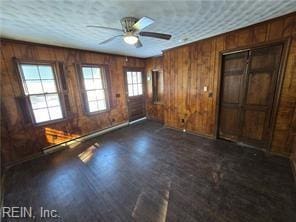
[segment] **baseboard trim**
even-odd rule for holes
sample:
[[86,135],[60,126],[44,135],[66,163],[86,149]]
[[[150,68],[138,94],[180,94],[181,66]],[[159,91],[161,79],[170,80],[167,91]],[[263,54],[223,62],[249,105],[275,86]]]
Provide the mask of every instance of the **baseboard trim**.
[[5,167],[4,171],[6,171],[12,167],[16,166],[17,165],[21,164],[28,161],[42,157],[44,154],[43,152],[39,152],[31,155],[29,155],[20,160],[13,161],[4,166]]
[[164,123],[164,127],[170,129],[178,131],[184,133],[197,136],[204,138],[215,140],[215,137],[212,135],[203,134],[199,133],[189,130],[187,130],[185,131],[179,128],[169,126],[165,124]]
[[161,120],[157,118],[155,118],[151,116],[147,116],[147,119],[153,121],[163,124],[164,124],[164,120]]
[[129,125],[131,125],[142,121],[147,119],[147,117],[144,117],[130,122],[129,121]]
[[[174,127],[173,127],[166,125],[164,125],[164,127],[170,129],[175,130],[180,132],[189,134],[205,138],[215,140],[219,140],[226,141],[230,142],[235,143],[240,146],[245,147],[256,150],[264,152],[267,155],[271,155],[280,157],[285,158],[290,158],[286,155],[282,154],[273,152],[269,152],[266,150],[262,148],[252,146],[244,145],[246,144],[241,144],[228,140],[221,139],[217,138],[213,135],[202,134],[188,130],[185,131],[185,133],[182,129]],[[294,161],[295,165],[295,181],[296,179],[296,157]]]
[[281,153],[274,152],[270,151],[266,151],[266,153],[268,153],[272,155],[284,158],[288,159],[287,158],[289,159],[289,156],[285,154]]

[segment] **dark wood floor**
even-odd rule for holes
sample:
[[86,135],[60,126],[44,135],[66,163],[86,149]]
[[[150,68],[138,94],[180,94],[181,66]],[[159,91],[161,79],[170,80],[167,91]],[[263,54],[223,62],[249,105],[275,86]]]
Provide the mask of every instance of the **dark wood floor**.
[[234,222],[255,221],[278,221],[283,222],[296,221],[296,193],[291,170],[287,159],[267,157],[261,152],[247,148],[243,148],[229,142],[211,140],[164,128],[158,123],[147,121],[142,123],[118,130],[83,143],[74,148],[65,150],[18,166],[11,169],[6,173],[5,196],[4,202],[6,206],[32,206],[34,211],[39,211],[40,206],[58,211],[60,219],[51,221],[154,221],[158,222],[167,221],[201,221],[210,222],[229,221]]

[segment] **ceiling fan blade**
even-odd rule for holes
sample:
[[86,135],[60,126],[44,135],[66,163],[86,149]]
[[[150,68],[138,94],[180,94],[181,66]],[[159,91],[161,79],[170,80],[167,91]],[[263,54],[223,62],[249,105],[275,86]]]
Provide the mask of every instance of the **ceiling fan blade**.
[[139,35],[141,36],[150,37],[162,39],[167,40],[169,40],[172,36],[168,34],[159,33],[151,32],[140,32]]
[[97,28],[109,30],[118,31],[122,32],[122,30],[117,28],[105,27],[103,26],[89,25],[85,27],[92,28]]
[[138,37],[138,40],[136,44],[135,43],[136,48],[139,48],[143,46],[143,45]]
[[148,17],[143,17],[137,21],[133,26],[134,29],[137,30],[141,30],[150,25],[155,22],[154,21],[154,20]]
[[101,44],[99,45],[105,44],[113,40],[118,37],[122,36],[124,35],[116,35],[118,36],[114,36],[98,44]]

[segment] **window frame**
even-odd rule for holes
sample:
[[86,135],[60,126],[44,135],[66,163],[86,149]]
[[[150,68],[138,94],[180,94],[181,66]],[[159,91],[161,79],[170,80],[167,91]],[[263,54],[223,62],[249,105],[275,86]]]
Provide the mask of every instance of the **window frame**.
[[[134,98],[142,97],[146,97],[146,82],[145,69],[141,67],[124,67],[124,71],[125,87],[126,88],[125,90],[127,99],[127,101],[129,97]],[[138,95],[129,96],[128,85],[127,72],[141,72],[141,76],[142,80],[141,85],[142,83],[142,94]]]
[[151,78],[152,84],[152,100],[154,104],[158,104],[161,103],[159,92],[160,84],[159,86],[160,76],[160,71],[158,70],[153,70],[152,69],[151,74],[152,80]]
[[[79,79],[78,77],[79,86],[81,93],[82,100],[84,113],[88,116],[91,116],[100,114],[108,112],[111,110],[111,95],[110,82],[108,70],[108,66],[101,64],[85,63],[83,63],[78,65],[77,64],[78,68]],[[91,91],[86,89],[84,81],[83,68],[100,68],[101,72],[103,90],[104,90],[105,95],[106,109],[104,110],[100,110],[92,112],[89,111],[89,102],[87,96],[87,91]]]
[[[40,60],[36,60],[18,59],[14,58],[16,65],[18,75],[18,80],[20,85],[21,95],[25,100],[26,105],[26,109],[29,113],[30,118],[31,120],[31,124],[34,126],[42,126],[60,122],[65,121],[67,118],[66,105],[65,107],[64,95],[65,93],[62,86],[61,79],[61,74],[58,68],[58,62],[56,61]],[[62,114],[62,118],[51,120],[41,122],[37,123],[35,117],[33,110],[33,107],[29,98],[31,94],[32,95],[43,95],[50,94],[52,93],[30,94],[26,94],[27,87],[24,83],[25,79],[23,71],[21,65],[36,65],[34,66],[43,65],[47,65],[52,67],[54,80],[55,81],[56,91],[57,96],[58,94]]]

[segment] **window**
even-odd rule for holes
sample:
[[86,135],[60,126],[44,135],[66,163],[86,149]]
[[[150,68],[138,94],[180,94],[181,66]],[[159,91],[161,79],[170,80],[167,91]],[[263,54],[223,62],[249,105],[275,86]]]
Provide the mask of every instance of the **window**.
[[142,73],[140,72],[135,72],[127,71],[127,76],[128,92],[128,96],[136,96],[143,95],[142,77]]
[[35,123],[41,123],[64,118],[63,116],[58,89],[55,77],[53,66],[50,64],[32,64],[20,63],[19,65],[21,73],[21,78],[25,94],[29,101],[32,114]]
[[104,69],[98,66],[82,66],[82,71],[84,90],[86,102],[89,114],[90,113],[92,113],[99,112],[107,110],[108,105],[107,94],[107,89],[106,78],[105,74]]

